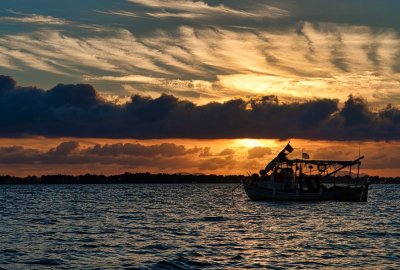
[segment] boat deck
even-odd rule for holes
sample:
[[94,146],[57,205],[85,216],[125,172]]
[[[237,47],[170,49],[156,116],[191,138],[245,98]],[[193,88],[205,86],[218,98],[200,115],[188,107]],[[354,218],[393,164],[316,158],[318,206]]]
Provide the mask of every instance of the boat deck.
[[291,191],[285,191],[261,187],[254,185],[249,185],[245,181],[243,185],[246,193],[251,200],[271,200],[294,201],[325,201],[329,200],[342,201],[347,201],[358,202],[367,201],[368,184],[358,187],[342,187],[338,186],[327,189],[321,189],[317,192],[295,190]]

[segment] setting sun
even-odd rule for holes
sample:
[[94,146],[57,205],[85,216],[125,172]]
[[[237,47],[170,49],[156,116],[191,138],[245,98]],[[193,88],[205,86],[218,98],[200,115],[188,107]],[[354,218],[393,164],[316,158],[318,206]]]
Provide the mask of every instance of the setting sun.
[[247,139],[238,139],[234,141],[235,145],[236,145],[240,147],[252,148],[255,147],[267,146],[265,140],[252,139],[245,138]]

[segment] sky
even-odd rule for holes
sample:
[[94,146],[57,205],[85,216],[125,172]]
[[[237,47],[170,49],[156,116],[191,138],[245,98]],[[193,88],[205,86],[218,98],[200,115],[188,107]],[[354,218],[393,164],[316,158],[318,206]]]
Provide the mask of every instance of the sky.
[[259,171],[289,140],[296,149],[291,157],[299,157],[302,151],[310,153],[312,158],[355,159],[360,153],[366,156],[362,166],[362,173],[384,176],[400,176],[400,23],[398,17],[400,2],[396,0],[355,0],[351,1],[301,0],[215,1],[163,0],[115,0],[57,1],[1,0],[0,9],[0,173],[20,176],[53,173],[98,173],[109,174],[140,171],[176,173],[239,174]]

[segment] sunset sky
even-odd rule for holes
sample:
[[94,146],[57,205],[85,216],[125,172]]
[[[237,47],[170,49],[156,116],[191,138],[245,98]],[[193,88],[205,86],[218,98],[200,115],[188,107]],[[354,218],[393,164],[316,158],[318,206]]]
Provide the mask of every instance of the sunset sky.
[[217,174],[245,174],[258,171],[290,141],[295,150],[290,157],[299,158],[302,151],[309,153],[311,158],[332,159],[356,159],[360,153],[366,157],[362,165],[362,173],[384,176],[400,176],[400,0],[354,0],[350,1],[304,0],[191,1],[187,0],[58,0],[1,0],[0,5],[0,160],[0,173],[20,176],[62,173],[69,174],[94,173],[113,174],[126,172],[175,172]]

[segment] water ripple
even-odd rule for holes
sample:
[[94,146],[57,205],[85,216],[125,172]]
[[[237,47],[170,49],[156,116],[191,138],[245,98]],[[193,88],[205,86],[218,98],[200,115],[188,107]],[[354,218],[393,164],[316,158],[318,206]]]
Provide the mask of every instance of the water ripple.
[[254,268],[273,269],[400,269],[400,186],[372,186],[368,203],[326,202],[298,203],[284,202],[250,202],[242,192],[232,199],[230,192],[233,186],[227,185],[74,185],[44,186],[0,186],[0,269],[80,269],[250,269]]

